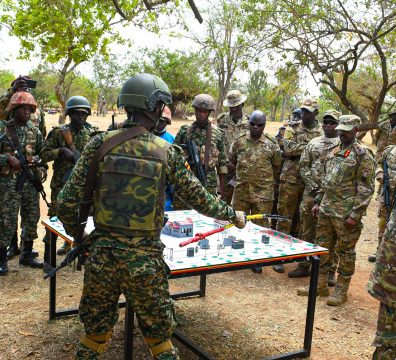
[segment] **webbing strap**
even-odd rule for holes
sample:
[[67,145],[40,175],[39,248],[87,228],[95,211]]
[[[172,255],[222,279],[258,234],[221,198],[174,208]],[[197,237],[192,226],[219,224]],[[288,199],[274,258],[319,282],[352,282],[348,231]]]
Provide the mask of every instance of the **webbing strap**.
[[173,349],[173,345],[171,341],[169,340],[162,342],[156,345],[157,342],[161,340],[157,339],[155,339],[145,338],[146,343],[148,344],[153,357],[157,356],[157,355],[169,350],[171,350]]
[[[90,349],[100,354],[104,352],[107,348],[109,346],[112,335],[112,332],[110,332],[100,335],[93,335],[87,334],[80,339],[80,343]],[[104,341],[103,343],[99,343],[98,341]]]

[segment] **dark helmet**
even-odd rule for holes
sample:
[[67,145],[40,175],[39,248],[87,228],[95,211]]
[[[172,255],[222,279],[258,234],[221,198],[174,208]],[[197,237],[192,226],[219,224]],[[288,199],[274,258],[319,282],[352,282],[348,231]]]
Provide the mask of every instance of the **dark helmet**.
[[172,97],[169,88],[163,80],[155,75],[145,73],[143,74],[138,74],[128,79],[123,85],[118,97],[118,107],[127,109],[142,109],[150,112],[153,111],[157,102],[161,101],[166,104],[170,104],[172,101]]
[[210,111],[214,111],[215,109],[215,102],[214,98],[210,95],[206,94],[200,94],[196,95],[192,103],[192,107],[196,108]]
[[302,114],[301,108],[299,108],[295,109],[292,113],[293,116],[293,114],[300,117],[301,117],[301,112]]
[[75,109],[76,110],[84,110],[88,111],[88,114],[91,115],[91,108],[88,100],[83,96],[73,96],[67,100],[66,105],[66,110],[65,115],[69,115],[71,110]]
[[266,120],[266,116],[265,113],[260,110],[255,110],[249,115],[248,120],[251,121],[258,119],[264,119],[264,121]]

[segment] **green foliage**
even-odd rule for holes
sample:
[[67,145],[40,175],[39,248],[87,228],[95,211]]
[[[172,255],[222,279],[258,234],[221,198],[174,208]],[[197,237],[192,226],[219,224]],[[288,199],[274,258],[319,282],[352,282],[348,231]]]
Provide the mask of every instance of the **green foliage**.
[[4,93],[5,93],[8,88],[9,88],[11,83],[15,78],[14,74],[12,72],[5,70],[0,70],[0,96]]

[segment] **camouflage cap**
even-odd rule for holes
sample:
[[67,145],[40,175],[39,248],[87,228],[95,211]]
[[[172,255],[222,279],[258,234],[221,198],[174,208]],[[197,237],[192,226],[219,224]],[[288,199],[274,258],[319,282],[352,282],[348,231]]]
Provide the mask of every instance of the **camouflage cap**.
[[341,115],[339,118],[339,125],[335,128],[338,130],[346,131],[350,131],[354,129],[356,127],[361,124],[361,118],[355,115]]
[[242,94],[240,90],[232,90],[227,93],[226,98],[223,103],[223,106],[228,107],[235,107],[245,102],[247,98],[248,97],[244,94]]
[[319,109],[319,106],[317,100],[310,98],[306,98],[303,103],[300,107],[300,109],[306,109],[311,112],[315,112],[314,111]]
[[333,109],[329,109],[331,110],[328,110],[324,113],[323,118],[324,120],[327,117],[331,117],[333,119],[337,122],[339,122],[339,117],[342,116],[341,112],[337,111]]

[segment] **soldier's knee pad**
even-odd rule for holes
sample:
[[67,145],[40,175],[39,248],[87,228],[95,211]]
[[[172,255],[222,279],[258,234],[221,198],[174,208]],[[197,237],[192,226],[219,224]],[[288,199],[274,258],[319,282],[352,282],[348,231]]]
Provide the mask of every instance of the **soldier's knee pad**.
[[160,355],[161,353],[173,351],[174,347],[172,343],[171,340],[162,341],[161,339],[155,338],[145,338],[145,341],[149,347],[150,350],[153,357],[154,358]]
[[80,339],[80,343],[90,349],[100,354],[104,352],[108,347],[110,343],[112,336],[113,332],[109,332],[104,334],[99,335],[91,334],[87,334]]

